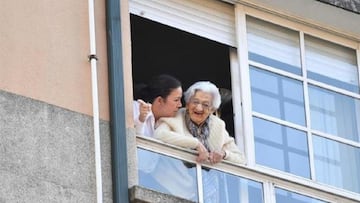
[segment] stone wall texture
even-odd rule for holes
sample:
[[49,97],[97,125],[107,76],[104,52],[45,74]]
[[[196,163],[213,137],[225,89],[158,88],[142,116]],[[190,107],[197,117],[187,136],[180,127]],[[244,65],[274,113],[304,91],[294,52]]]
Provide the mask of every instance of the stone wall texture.
[[[0,203],[25,202],[29,203],[52,202],[96,202],[95,158],[93,128],[93,121],[91,117],[21,96],[6,92],[0,90]],[[112,202],[111,156],[110,151],[110,140],[109,123],[102,121],[100,124],[103,186],[104,202]]]

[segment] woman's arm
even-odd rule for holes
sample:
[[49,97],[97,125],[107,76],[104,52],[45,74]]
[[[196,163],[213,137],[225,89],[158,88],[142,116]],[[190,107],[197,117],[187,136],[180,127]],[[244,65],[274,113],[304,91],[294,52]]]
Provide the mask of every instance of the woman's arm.
[[159,121],[161,122],[155,130],[154,135],[154,137],[167,143],[186,148],[192,149],[196,149],[196,146],[197,148],[199,142],[196,138],[184,135],[184,134],[176,132],[168,125],[168,123]]
[[244,155],[239,149],[237,145],[235,144],[234,139],[227,134],[227,135],[224,140],[223,151],[224,151],[226,155],[225,155],[224,159],[235,163],[245,164],[246,163],[246,159]]

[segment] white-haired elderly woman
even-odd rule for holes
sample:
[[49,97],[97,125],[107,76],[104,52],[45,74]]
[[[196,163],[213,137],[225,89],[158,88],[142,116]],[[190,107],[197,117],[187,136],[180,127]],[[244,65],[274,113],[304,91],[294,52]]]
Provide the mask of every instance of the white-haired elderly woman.
[[164,142],[183,147],[197,150],[198,154],[196,161],[200,163],[207,162],[214,164],[220,162],[224,159],[236,163],[244,163],[245,161],[244,155],[240,152],[233,139],[226,130],[224,121],[213,114],[221,104],[221,97],[218,88],[212,83],[208,81],[199,81],[190,86],[184,94],[184,98],[186,103],[186,108],[180,109],[175,117],[162,117],[157,124],[154,136]]

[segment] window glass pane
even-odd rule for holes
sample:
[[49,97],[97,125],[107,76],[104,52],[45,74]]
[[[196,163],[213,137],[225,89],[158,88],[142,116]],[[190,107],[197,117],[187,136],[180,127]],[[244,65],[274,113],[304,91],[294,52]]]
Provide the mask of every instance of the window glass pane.
[[326,202],[307,196],[303,195],[293,192],[288,191],[283,189],[277,188],[275,189],[276,195],[276,203],[324,203]]
[[150,151],[139,148],[137,149],[138,156],[138,165],[139,185],[150,189],[184,198],[189,200],[198,201],[198,195],[196,173],[196,168],[194,164],[190,163],[167,156]]
[[313,136],[314,154],[316,176],[316,180],[324,183],[348,190],[355,192],[360,193],[360,149],[318,136]]
[[229,203],[233,202],[242,203],[264,203],[263,195],[262,184],[258,182],[219,171],[220,170],[210,169],[203,166],[202,175],[204,202],[207,203]]
[[299,40],[299,36],[298,32],[287,29],[283,27],[247,16],[247,35],[248,41],[249,59],[266,65],[296,74],[301,75],[300,55]]
[[304,98],[303,93],[302,82],[295,80],[273,73],[252,67],[251,67],[250,71],[251,83],[252,105],[254,111],[261,113],[300,125],[305,125],[305,121]]
[[310,103],[311,121],[311,125],[312,129],[318,130],[344,138],[349,139],[355,141],[359,141],[360,127],[360,101],[351,97],[321,88],[315,86],[309,85],[309,97]]
[[354,92],[358,93],[359,91],[358,72],[356,60],[356,51],[352,49],[338,45],[316,38],[306,35],[305,38],[305,45],[306,65],[308,77],[318,81]]
[[[283,126],[278,124],[254,117],[253,121],[254,123],[255,149],[256,163],[287,172],[303,177],[310,178],[310,172],[307,139],[306,133],[295,129]],[[270,156],[276,158],[269,158],[269,154]]]

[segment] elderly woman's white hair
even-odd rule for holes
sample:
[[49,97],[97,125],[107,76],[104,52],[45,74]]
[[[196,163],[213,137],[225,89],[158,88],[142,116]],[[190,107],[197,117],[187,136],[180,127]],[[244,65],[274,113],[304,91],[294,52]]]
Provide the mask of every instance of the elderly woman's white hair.
[[219,107],[221,103],[221,96],[219,92],[219,89],[212,83],[208,81],[198,81],[189,87],[184,94],[184,99],[187,104],[190,101],[191,97],[195,95],[196,91],[200,91],[211,94],[212,96],[212,103],[213,110],[217,110]]

